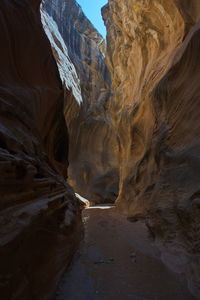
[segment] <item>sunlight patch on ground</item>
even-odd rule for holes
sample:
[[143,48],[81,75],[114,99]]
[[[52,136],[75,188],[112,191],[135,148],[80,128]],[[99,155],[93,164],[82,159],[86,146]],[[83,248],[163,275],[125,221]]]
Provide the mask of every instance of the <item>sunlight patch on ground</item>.
[[102,205],[104,204],[100,205],[92,206],[88,207],[88,209],[109,209],[115,207],[115,205],[111,204]]

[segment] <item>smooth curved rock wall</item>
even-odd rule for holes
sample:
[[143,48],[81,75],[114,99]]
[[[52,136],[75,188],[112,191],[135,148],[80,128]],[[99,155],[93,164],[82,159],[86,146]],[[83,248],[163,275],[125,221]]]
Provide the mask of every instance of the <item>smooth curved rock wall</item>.
[[200,150],[200,138],[199,134],[200,126],[200,84],[199,60],[200,42],[200,8],[199,1],[171,1],[157,0],[151,1],[129,0],[125,2],[121,0],[110,0],[103,10],[104,19],[108,32],[107,38],[108,48],[107,62],[111,72],[113,96],[110,102],[109,109],[110,114],[113,118],[120,145],[120,178],[119,195],[117,201],[117,206],[133,220],[144,217],[153,237],[160,246],[162,258],[167,264],[178,272],[183,273],[187,276],[190,289],[196,297],[200,298],[200,263],[199,259],[200,247],[200,228],[199,224],[200,210],[199,178],[200,174],[199,156]]
[[63,111],[64,94],[57,67],[53,57],[50,44],[42,28],[39,7],[40,1],[12,0],[1,0],[0,5],[0,22],[1,30],[0,39],[1,43],[0,54],[0,294],[0,298],[5,300],[16,299],[25,300],[30,299],[39,300],[52,299],[59,279],[66,267],[70,262],[80,239],[81,224],[79,209],[75,195],[66,181],[68,161],[68,136]]

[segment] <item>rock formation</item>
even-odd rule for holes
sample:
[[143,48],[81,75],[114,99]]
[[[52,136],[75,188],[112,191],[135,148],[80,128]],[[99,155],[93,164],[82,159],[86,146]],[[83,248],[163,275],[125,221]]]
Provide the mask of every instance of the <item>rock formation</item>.
[[65,180],[68,164],[67,160],[68,136],[63,111],[64,93],[55,61],[53,57],[50,45],[42,27],[39,6],[41,1],[11,0],[1,0],[0,5],[1,44],[0,55],[0,176],[0,296],[4,300],[16,299],[25,300],[30,299],[39,300],[52,299],[59,277],[71,260],[80,238],[80,216],[76,198],[72,190]]
[[[126,0],[110,0],[103,10],[104,20],[108,30],[106,59],[110,74],[105,63],[105,42],[85,16],[75,0],[43,0],[40,17],[40,0],[1,0],[0,5],[1,18],[0,81],[0,273],[0,294],[2,299],[39,300],[52,299],[58,280],[71,259],[81,236],[80,214],[76,196],[66,181],[67,175],[76,192],[93,202],[114,202],[118,195],[116,203],[119,209],[133,221],[143,218],[153,238],[159,247],[163,261],[171,268],[187,277],[190,290],[199,300],[200,296],[200,193],[199,189],[200,115],[200,70],[200,5],[198,0]],[[69,169],[67,173],[69,149]]]
[[[105,43],[102,37],[93,26],[84,14],[80,6],[73,0],[64,1],[54,0],[50,1],[43,1],[42,10],[44,26],[50,38],[54,54],[60,69],[60,73],[63,74],[63,57],[68,57],[71,66],[71,70],[74,75],[74,66],[77,74],[75,77],[81,91],[81,98],[74,92],[73,87],[71,92],[67,91],[67,98],[72,100],[65,103],[65,116],[69,131],[70,144],[69,147],[69,181],[76,191],[88,199],[93,202],[114,202],[118,193],[118,158],[117,139],[111,117],[107,114],[107,105],[110,95],[110,76],[104,61]],[[67,82],[71,80],[66,79],[67,87],[71,86]]]
[[120,176],[119,195],[117,201],[117,206],[133,220],[143,216],[154,238],[162,250],[162,259],[171,267],[187,276],[190,289],[196,297],[200,298],[200,263],[199,259],[200,243],[200,200],[199,185],[200,167],[199,163],[200,143],[200,106],[200,62],[199,58],[200,46],[200,3],[196,0],[187,1],[171,0],[167,1],[159,0],[130,0],[126,1],[118,0],[109,0],[108,5],[104,7],[103,13],[108,32],[107,38],[108,50],[107,62],[112,76],[112,85],[113,95],[109,107],[109,112],[113,119],[119,140],[120,158]]

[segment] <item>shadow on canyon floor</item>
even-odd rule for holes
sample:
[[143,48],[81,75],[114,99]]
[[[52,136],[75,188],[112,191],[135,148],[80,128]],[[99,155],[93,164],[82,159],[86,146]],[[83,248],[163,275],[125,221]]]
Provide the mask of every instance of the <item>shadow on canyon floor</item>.
[[135,223],[128,222],[126,217],[119,215],[115,206],[106,205],[92,207],[86,208],[83,212],[83,220],[85,228],[85,237],[81,247],[75,258],[70,271],[63,278],[57,292],[56,300],[123,300],[127,299],[138,300],[190,300],[194,299],[188,291],[186,281],[181,276],[174,273],[165,266],[160,259],[160,255],[159,251],[151,240],[145,224],[140,221]]

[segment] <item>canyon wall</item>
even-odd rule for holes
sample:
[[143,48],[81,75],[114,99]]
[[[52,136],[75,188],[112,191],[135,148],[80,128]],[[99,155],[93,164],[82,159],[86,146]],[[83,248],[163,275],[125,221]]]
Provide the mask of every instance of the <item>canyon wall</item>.
[[23,300],[32,299],[39,300],[52,299],[58,280],[71,259],[80,239],[81,227],[79,208],[74,193],[66,181],[68,161],[68,135],[63,113],[64,103],[64,92],[55,61],[53,57],[50,44],[43,30],[40,15],[40,1],[14,0],[1,0],[0,5],[1,44],[0,55],[0,207],[0,296],[4,300],[17,299]]
[[110,75],[105,64],[105,41],[85,16],[80,6],[73,0],[64,1],[56,0],[43,1],[42,8],[43,22],[44,26],[52,45],[53,52],[60,70],[61,75],[65,74],[63,70],[63,58],[68,61],[70,66],[69,70],[66,74],[70,72],[70,68],[81,95],[77,90],[70,86],[70,79],[63,76],[63,83],[66,87],[67,100],[64,108],[65,116],[69,131],[69,166],[68,179],[74,190],[92,202],[114,202],[118,194],[118,184],[119,178],[118,173],[118,144],[112,120],[107,112],[107,107],[110,97]]
[[130,0],[126,1],[118,0],[111,0],[103,9],[104,20],[108,31],[107,39],[108,49],[107,61],[112,77],[112,87],[113,95],[108,107],[111,116],[119,138],[120,176],[119,195],[116,203],[119,209],[129,216],[131,221],[135,221],[139,218],[145,218],[151,233],[161,250],[161,257],[168,266],[187,276],[189,286],[194,295],[199,299],[200,295],[200,262],[199,258],[200,248],[200,192],[199,188],[200,168],[199,156],[200,152],[200,63],[199,55],[200,51],[200,2],[196,0],[187,1],[171,0],[167,1],[163,0]]

